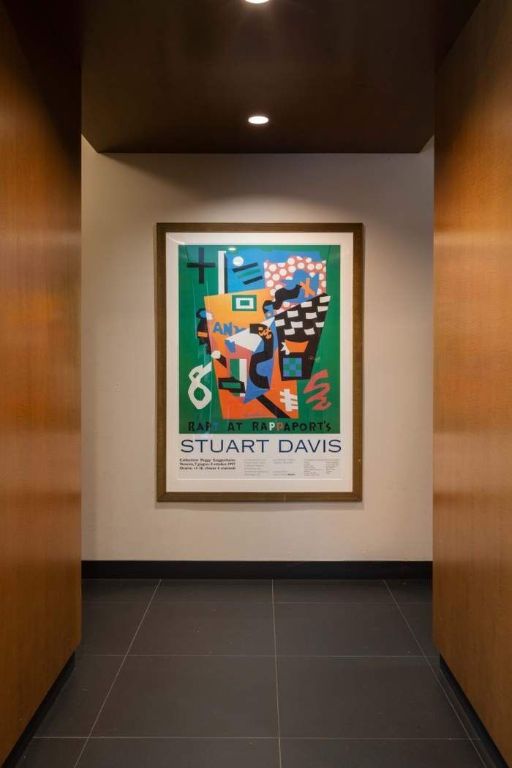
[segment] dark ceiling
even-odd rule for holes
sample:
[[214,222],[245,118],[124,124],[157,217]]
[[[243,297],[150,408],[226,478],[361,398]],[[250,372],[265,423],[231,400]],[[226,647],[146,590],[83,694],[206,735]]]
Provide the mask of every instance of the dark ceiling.
[[[111,152],[418,152],[433,133],[435,70],[476,5],[478,0],[274,0],[262,5],[253,5],[241,0],[83,0],[83,134],[98,151]],[[256,112],[269,114],[272,123],[260,129],[247,125],[247,116]]]

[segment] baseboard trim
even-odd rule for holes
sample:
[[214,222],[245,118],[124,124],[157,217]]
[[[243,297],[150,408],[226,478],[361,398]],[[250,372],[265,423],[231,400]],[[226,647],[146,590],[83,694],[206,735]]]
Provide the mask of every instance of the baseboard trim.
[[3,764],[3,768],[14,768],[18,765],[21,758],[28,746],[38,728],[60,692],[62,688],[67,681],[75,665],[75,654],[73,653],[66,663],[31,719]]
[[404,579],[430,578],[432,573],[432,563],[428,561],[353,561],[333,562],[241,561],[125,561],[87,560],[82,562],[82,574],[84,578],[244,578],[248,579],[260,578],[301,579],[307,578],[330,579]]
[[454,675],[444,658],[440,655],[440,668],[445,678],[457,697],[463,704],[478,737],[488,754],[495,768],[509,768],[508,764],[504,759],[495,743],[469,700]]

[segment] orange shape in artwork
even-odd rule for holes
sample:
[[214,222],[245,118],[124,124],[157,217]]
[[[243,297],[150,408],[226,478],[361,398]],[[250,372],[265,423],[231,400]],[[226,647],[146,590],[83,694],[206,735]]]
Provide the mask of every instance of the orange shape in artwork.
[[[258,336],[248,333],[251,324],[270,322],[265,316],[263,305],[272,301],[269,288],[232,294],[222,294],[205,297],[208,331],[212,352],[220,353],[221,359],[213,358],[214,369],[217,380],[232,376],[232,361],[237,361],[238,373],[241,361],[247,376],[249,372],[250,359],[256,346],[261,343]],[[260,419],[264,418],[275,419],[275,415],[256,398],[245,404],[243,395],[223,389],[217,389],[223,418],[234,421],[255,418]],[[282,380],[281,376],[277,348],[274,352],[273,371],[269,389],[264,396],[290,418],[298,418],[298,406],[287,412],[281,399],[283,390],[288,390],[290,395],[297,396],[297,382]],[[237,336],[235,348],[227,341]],[[266,332],[262,330],[262,335],[271,334],[272,330],[270,324]],[[241,342],[254,345],[252,349],[243,347]],[[286,397],[287,402],[297,403],[297,399]],[[247,309],[236,309],[237,305],[251,307]]]

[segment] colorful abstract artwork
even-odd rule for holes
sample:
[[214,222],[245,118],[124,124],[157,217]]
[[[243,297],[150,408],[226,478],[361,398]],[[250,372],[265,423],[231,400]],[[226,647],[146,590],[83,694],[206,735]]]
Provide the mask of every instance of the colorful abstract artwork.
[[179,246],[179,336],[180,432],[184,434],[206,431],[216,434],[235,432],[251,433],[269,431],[267,422],[279,421],[281,431],[291,427],[290,422],[297,421],[296,429],[328,434],[340,432],[339,393],[340,345],[340,259],[338,246],[232,245],[225,243],[205,246],[191,244]]
[[[165,301],[165,375],[166,427],[165,456],[159,455],[165,477],[174,476],[174,487],[186,493],[196,491],[243,494],[298,494],[327,492],[354,496],[353,480],[354,418],[353,404],[354,232],[326,233],[243,233],[199,232],[195,238],[193,232],[178,233],[168,232],[159,256],[159,280],[165,272],[165,287],[160,286],[160,305]],[[166,500],[172,492],[166,487],[158,492]]]

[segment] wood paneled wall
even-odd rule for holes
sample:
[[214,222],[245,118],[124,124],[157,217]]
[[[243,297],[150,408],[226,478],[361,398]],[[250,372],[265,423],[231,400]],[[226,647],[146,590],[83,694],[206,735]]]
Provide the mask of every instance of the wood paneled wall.
[[[80,239],[80,71],[60,51],[58,39],[32,11],[24,17],[24,7],[31,5],[20,0],[16,3],[0,3],[0,765],[7,756],[78,643],[80,634],[80,437],[79,335]],[[30,25],[37,26],[37,35],[31,33]]]
[[512,73],[512,2],[508,0],[482,0],[443,66],[438,79],[436,129],[435,320],[435,405],[434,608],[435,636],[438,647],[506,759],[512,764]]

